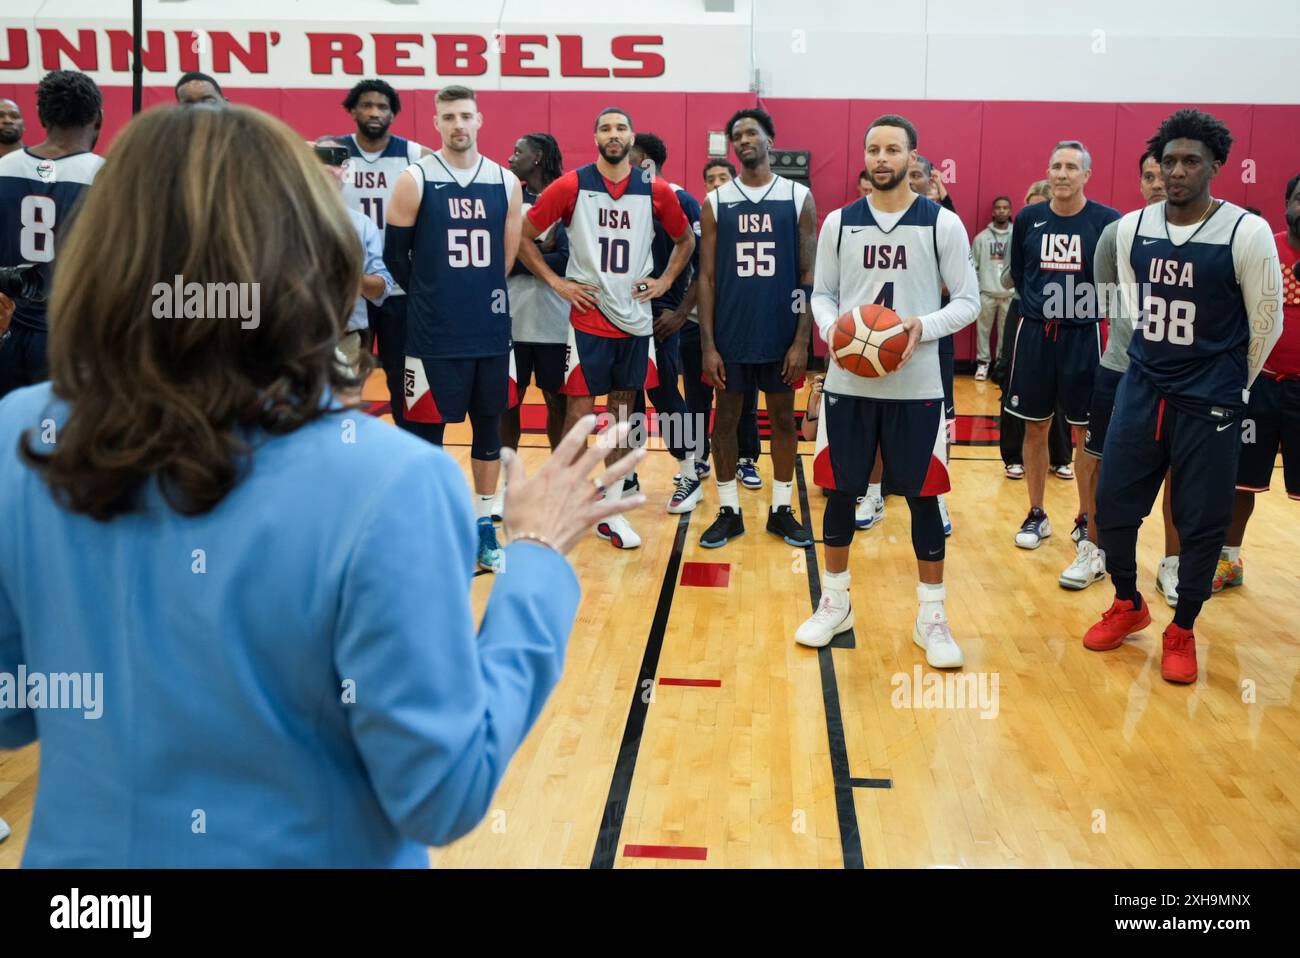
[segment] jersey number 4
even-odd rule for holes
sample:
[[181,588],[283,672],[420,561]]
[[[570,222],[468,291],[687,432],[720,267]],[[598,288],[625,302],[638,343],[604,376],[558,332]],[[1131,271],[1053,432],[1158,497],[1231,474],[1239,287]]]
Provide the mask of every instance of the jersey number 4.
[[54,258],[54,229],[56,218],[56,207],[53,199],[47,196],[29,195],[23,198],[20,205],[20,255],[24,261],[34,263],[51,262]]
[[448,245],[449,265],[454,268],[477,267],[488,267],[491,261],[490,231],[484,229],[448,229]]
[[1146,316],[1146,322],[1143,328],[1144,337],[1151,342],[1164,340],[1174,345],[1191,345],[1194,339],[1195,304],[1189,301],[1174,300],[1168,301],[1161,297],[1148,295],[1143,302],[1143,310]]

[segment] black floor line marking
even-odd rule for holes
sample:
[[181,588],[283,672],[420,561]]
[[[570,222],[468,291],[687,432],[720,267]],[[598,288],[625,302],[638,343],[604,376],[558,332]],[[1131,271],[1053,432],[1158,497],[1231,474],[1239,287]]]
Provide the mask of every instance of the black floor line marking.
[[[830,758],[844,867],[849,870],[865,868],[855,807],[832,651],[832,646],[846,636],[840,635],[829,645],[818,650]],[[812,611],[816,610],[821,598],[820,577],[815,546],[807,546],[805,551]],[[799,492],[801,511],[805,525],[811,533],[811,516],[807,486],[804,475],[802,456],[796,456],[795,473]],[[853,634],[848,632],[848,641],[853,641]]]
[[631,702],[591,863],[591,868],[613,869],[618,852],[620,836],[649,706],[647,690],[652,690],[670,611],[679,575],[685,540],[692,512],[680,516],[671,553],[661,586],[658,602],[648,638],[638,679],[633,690]]
[[892,779],[884,778],[853,778],[849,781],[854,788],[872,788],[887,789],[892,788]]

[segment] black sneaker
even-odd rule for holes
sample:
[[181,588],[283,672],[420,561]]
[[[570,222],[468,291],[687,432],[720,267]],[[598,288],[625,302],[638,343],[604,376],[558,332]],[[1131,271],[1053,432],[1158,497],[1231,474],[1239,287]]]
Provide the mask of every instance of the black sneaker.
[[624,495],[628,495],[640,491],[640,487],[638,475],[634,472],[623,480],[624,488]]
[[744,527],[741,513],[734,510],[730,507],[725,506],[720,509],[714,522],[701,536],[700,545],[705,548],[718,548],[725,545],[732,539],[744,534]]
[[783,539],[786,543],[794,546],[805,547],[811,545],[813,540],[809,532],[795,519],[791,506],[786,505],[770,510],[767,521],[766,531]]

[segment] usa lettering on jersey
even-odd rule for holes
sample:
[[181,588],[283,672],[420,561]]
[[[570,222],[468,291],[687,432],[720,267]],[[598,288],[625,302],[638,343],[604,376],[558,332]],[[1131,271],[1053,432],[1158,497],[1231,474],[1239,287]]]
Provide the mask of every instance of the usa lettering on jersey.
[[879,245],[867,244],[863,251],[863,267],[869,269],[907,269],[907,249],[905,245],[883,244]]
[[1083,269],[1082,240],[1078,234],[1066,234],[1044,233],[1041,238],[1040,249],[1040,268],[1045,270],[1066,271],[1079,271]]

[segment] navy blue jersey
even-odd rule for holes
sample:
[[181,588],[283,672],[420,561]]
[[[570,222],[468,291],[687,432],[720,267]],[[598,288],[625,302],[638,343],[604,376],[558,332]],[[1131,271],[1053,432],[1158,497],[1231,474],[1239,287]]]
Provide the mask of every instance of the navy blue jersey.
[[1247,307],[1238,275],[1242,227],[1254,219],[1241,208],[1226,202],[1193,230],[1175,227],[1176,234],[1191,232],[1175,241],[1166,222],[1164,202],[1128,214],[1118,228],[1117,249],[1122,264],[1126,259],[1136,285],[1138,319],[1129,348],[1133,368],[1139,369],[1163,395],[1185,408],[1211,413],[1213,406],[1232,411],[1244,408],[1250,328]]
[[1094,294],[1093,258],[1098,240],[1106,225],[1122,215],[1112,208],[1088,199],[1082,210],[1071,216],[1060,216],[1052,211],[1050,202],[1028,205],[1017,214],[1013,225],[1011,245],[1011,274],[1020,297],[1022,315],[1030,319],[1080,323],[1098,322],[1102,317]]
[[407,355],[425,358],[463,358],[496,356],[510,351],[510,316],[505,267],[505,235],[510,199],[517,180],[513,173],[484,157],[473,171],[451,170],[437,152],[422,159],[414,166],[424,177],[412,248],[407,325]]
[[775,175],[766,188],[745,188],[735,179],[721,186],[708,197],[717,225],[715,252],[714,338],[718,351],[728,363],[764,363],[782,360],[793,342],[799,317],[795,292],[801,287],[799,217],[809,190],[802,185]]
[[[23,149],[0,158],[0,268],[34,263],[44,267],[46,295],[51,288],[53,264],[58,246],[82,196],[103,163],[103,158],[92,153],[78,153],[52,160],[39,157]],[[13,322],[32,329],[46,330],[46,303],[20,299],[15,302]]]
[[[651,301],[652,313],[656,316],[664,310],[675,311],[680,307],[692,279],[698,267],[700,221],[701,209],[699,202],[688,192],[675,184],[670,184],[697,239],[689,267],[683,269],[663,296]],[[664,228],[656,220],[652,245],[653,269],[651,275],[656,278],[663,275],[676,244]]]

